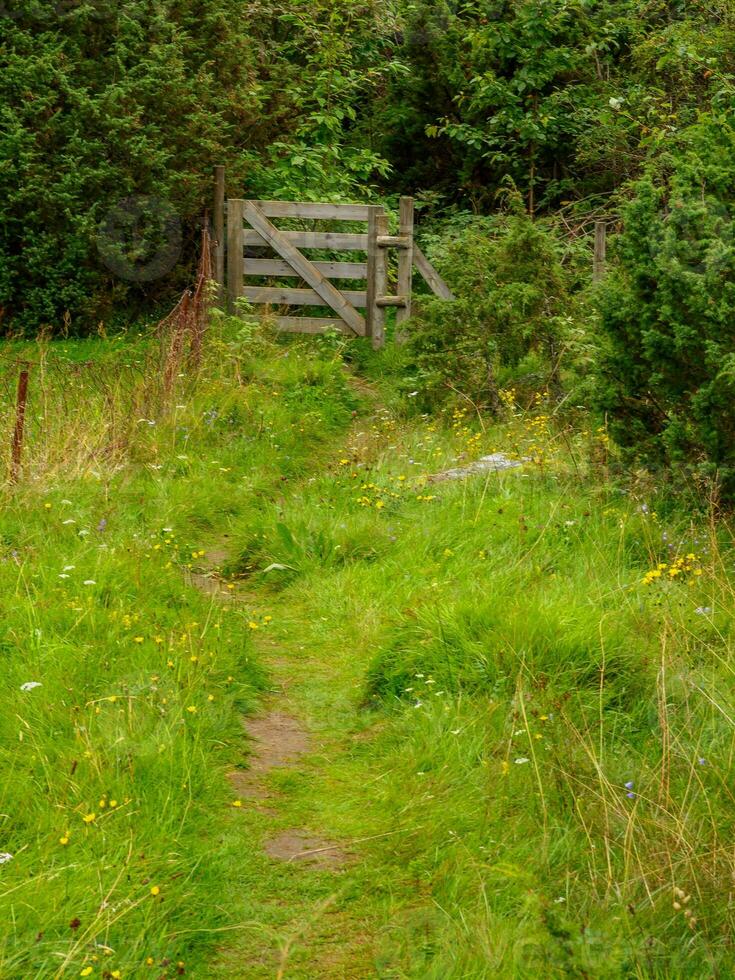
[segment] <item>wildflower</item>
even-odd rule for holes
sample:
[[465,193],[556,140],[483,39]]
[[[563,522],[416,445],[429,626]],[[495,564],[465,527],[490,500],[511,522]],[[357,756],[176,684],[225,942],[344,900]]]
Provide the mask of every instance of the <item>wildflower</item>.
[[119,980],[122,976],[122,974],[120,970],[113,970],[110,975],[113,980]]
[[51,509],[51,503],[47,502],[44,504],[44,508],[47,509]]
[[116,799],[111,799],[109,802],[109,807],[114,809],[115,808],[116,808],[118,804]]
[[525,764],[529,762],[530,760],[529,758],[523,757],[519,757],[514,760],[514,764],[519,765]]
[[93,966],[86,966],[81,970],[79,975],[83,977],[87,977],[93,973]]
[[62,525],[68,525],[76,523],[77,522],[73,519],[70,518],[65,520],[62,523]]
[[160,893],[160,887],[157,885],[153,885],[150,890],[150,894],[154,897],[158,896]]
[[238,799],[236,799],[236,800],[232,802],[232,806],[237,808],[241,808],[243,805],[242,800]]
[[197,707],[192,705],[188,706],[187,705],[186,711],[192,714],[196,713],[197,711]]
[[0,852],[0,865],[8,862],[13,859],[13,855],[7,852]]
[[137,644],[141,644],[145,641],[143,636],[137,636],[133,638],[133,642]]
[[698,759],[698,765],[703,766],[707,765],[706,764],[706,759],[701,757],[699,758]]
[[90,824],[96,821],[96,813],[92,812],[87,814],[82,817],[84,823]]
[[501,764],[501,771],[503,775],[508,775],[510,767],[508,762],[504,759]]
[[209,702],[213,702],[215,699],[213,694],[209,694],[208,696],[208,700]]
[[259,626],[256,622],[252,621],[248,621],[248,628],[252,630],[256,630],[260,627]]
[[70,838],[68,830],[63,836],[59,838],[59,843],[62,847],[68,845]]
[[26,692],[30,691],[42,686],[41,682],[30,681],[24,683],[20,686],[20,690]]
[[83,582],[84,585],[96,585],[96,581],[94,580],[88,579]]

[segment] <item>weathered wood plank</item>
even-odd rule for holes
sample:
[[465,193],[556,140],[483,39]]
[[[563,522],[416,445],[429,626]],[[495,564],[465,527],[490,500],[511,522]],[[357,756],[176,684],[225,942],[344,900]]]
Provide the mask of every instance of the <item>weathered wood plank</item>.
[[243,272],[243,204],[242,200],[230,199],[227,205],[227,272],[228,286],[227,290],[228,308],[231,313],[235,311],[235,302],[242,294],[244,273]]
[[371,287],[368,298],[370,302],[370,333],[373,349],[383,348],[385,331],[385,308],[377,301],[386,294],[387,280],[387,251],[379,246],[380,238],[386,236],[388,229],[388,218],[382,209],[375,209],[370,218],[369,229],[372,233],[371,237],[374,244],[372,252],[368,256],[372,274]]
[[409,248],[398,251],[397,292],[404,300],[404,304],[396,311],[396,339],[399,343],[403,339],[399,328],[411,315],[412,276],[413,264],[414,202],[413,197],[401,196],[399,204],[399,234],[407,238],[409,242]]
[[291,217],[306,219],[368,221],[368,205],[352,204],[341,204],[305,202],[271,201],[256,201],[252,202],[269,218]]
[[455,298],[453,293],[425,256],[418,245],[414,241],[413,250],[413,264],[436,295],[446,300],[452,300]]
[[384,295],[376,298],[376,304],[380,307],[396,307],[401,308],[406,306],[406,298],[401,295]]
[[[282,287],[246,286],[243,291],[243,296],[253,303],[261,303],[293,305],[320,306],[328,305],[322,297],[313,289]],[[367,303],[366,291],[340,290],[341,295],[345,298],[355,307],[365,307]]]
[[[365,279],[367,275],[367,262],[313,261],[313,265],[325,276],[332,279]],[[264,259],[246,257],[245,262],[245,276],[296,276],[297,274],[285,260],[279,259]]]
[[[279,231],[285,241],[296,248],[320,248],[336,250],[367,251],[367,234],[330,232]],[[243,244],[248,247],[269,247],[269,242],[255,230],[247,229],[244,233]]]
[[331,318],[296,316],[280,316],[275,318],[275,322],[278,329],[285,332],[316,334],[320,334],[332,329],[336,329],[351,335],[352,331],[341,319]]
[[376,297],[375,288],[375,263],[378,251],[377,242],[376,219],[383,209],[374,205],[370,210],[368,218],[368,240],[367,263],[367,282],[366,336],[372,337],[372,325],[376,306],[375,301]]
[[365,320],[348,300],[322,274],[298,249],[284,232],[279,231],[253,202],[247,200],[244,204],[244,216],[249,223],[268,244],[284,259],[289,263],[292,267],[349,326],[357,335],[364,335],[366,330]]

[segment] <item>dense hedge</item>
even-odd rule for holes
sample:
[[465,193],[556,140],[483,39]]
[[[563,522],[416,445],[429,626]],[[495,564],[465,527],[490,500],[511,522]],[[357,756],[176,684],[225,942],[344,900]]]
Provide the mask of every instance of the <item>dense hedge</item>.
[[735,495],[735,173],[734,100],[719,112],[703,116],[700,122],[684,131],[650,172],[635,185],[633,197],[624,214],[624,229],[618,241],[616,261],[602,297],[602,325],[607,343],[599,366],[599,406],[608,413],[616,440],[648,463],[666,462],[683,474],[717,480],[726,497]]
[[[424,212],[441,213],[448,203],[486,213],[497,209],[496,191],[510,175],[530,210],[552,210],[565,200],[600,207],[678,127],[690,124],[722,91],[723,80],[735,70],[735,35],[731,0],[594,0],[545,0],[541,3],[368,0],[206,0],[54,0],[0,0],[0,329],[36,330],[45,324],[86,332],[114,315],[130,318],[185,280],[214,162],[227,164],[232,193],[294,197],[364,197],[398,191],[416,193]],[[105,264],[97,251],[98,226],[112,210],[104,241],[126,220],[137,229]],[[164,201],[182,222],[184,259],[165,277],[171,231]],[[121,278],[118,258],[142,275]],[[165,261],[157,264],[162,236]]]
[[[4,0],[0,7],[0,317],[1,328],[35,330],[47,323],[58,328],[64,318],[72,331],[87,331],[114,314],[130,317],[185,280],[198,220],[210,198],[210,176],[213,163],[227,164],[230,194],[319,195],[326,192],[345,194],[380,169],[380,160],[366,146],[349,144],[346,121],[381,79],[384,68],[366,74],[385,31],[370,10],[356,4],[255,2],[246,7],[234,0],[160,2],[143,0],[77,2],[73,0]],[[181,222],[184,256],[173,275],[155,275],[171,266],[166,253],[160,268],[149,268],[172,244],[175,260],[177,229],[169,227],[172,214]],[[113,244],[127,216],[138,232],[123,236],[120,253],[103,262],[97,247],[102,222],[104,244]],[[130,275],[118,274],[126,262]]]

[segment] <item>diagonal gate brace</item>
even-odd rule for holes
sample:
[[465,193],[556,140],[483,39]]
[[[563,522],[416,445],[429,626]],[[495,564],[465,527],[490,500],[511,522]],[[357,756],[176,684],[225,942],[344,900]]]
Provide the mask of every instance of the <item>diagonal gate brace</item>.
[[244,206],[244,217],[251,226],[291,267],[301,278],[305,280],[350,328],[357,335],[364,336],[366,332],[366,323],[364,318],[333,284],[326,279],[316,266],[294,246],[286,238],[268,219],[262,209],[251,201],[245,201]]

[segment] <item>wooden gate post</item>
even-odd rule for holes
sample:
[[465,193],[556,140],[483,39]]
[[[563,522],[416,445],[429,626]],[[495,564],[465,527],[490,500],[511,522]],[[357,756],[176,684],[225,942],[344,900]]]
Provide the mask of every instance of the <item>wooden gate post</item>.
[[217,295],[217,303],[221,307],[225,304],[225,251],[224,228],[225,184],[225,166],[214,166],[213,235],[216,242],[215,251],[214,277],[218,286]]
[[244,200],[229,199],[227,203],[227,302],[228,310],[231,314],[236,312],[236,300],[243,295],[244,285]]
[[606,222],[602,221],[596,221],[594,228],[595,232],[594,245],[593,272],[593,282],[598,282],[602,280],[605,272],[606,254]]
[[413,265],[414,201],[413,197],[401,196],[399,206],[399,235],[408,239],[407,247],[400,249],[398,255],[398,267],[397,290],[398,295],[404,299],[404,305],[396,309],[396,341],[401,342],[403,338],[398,328],[411,316],[412,275]]
[[384,342],[385,316],[385,307],[378,303],[379,298],[383,297],[386,291],[387,279],[386,249],[378,244],[378,238],[388,234],[388,220],[382,208],[378,206],[371,206],[369,210],[368,225],[368,233],[366,319],[367,324],[366,335],[371,337],[373,349],[383,348]]

